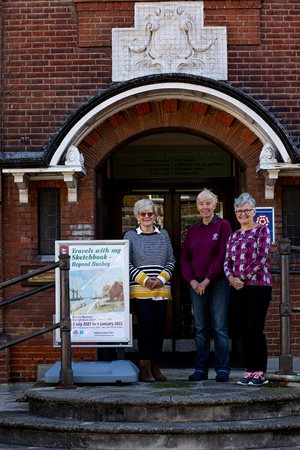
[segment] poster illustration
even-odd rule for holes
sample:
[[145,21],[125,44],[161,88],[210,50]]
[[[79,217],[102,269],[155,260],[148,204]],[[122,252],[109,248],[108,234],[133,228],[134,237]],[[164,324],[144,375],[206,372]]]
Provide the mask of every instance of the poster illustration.
[[[115,241],[56,241],[55,255],[57,261],[60,253],[70,254],[69,289],[71,324],[71,343],[81,344],[88,343],[98,346],[102,344],[123,344],[128,346],[131,341],[131,325],[129,307],[129,273],[128,269],[129,245],[127,240]],[[60,290],[59,269],[56,269],[56,317],[59,321],[60,313]],[[59,329],[55,340],[59,343],[60,335]]]

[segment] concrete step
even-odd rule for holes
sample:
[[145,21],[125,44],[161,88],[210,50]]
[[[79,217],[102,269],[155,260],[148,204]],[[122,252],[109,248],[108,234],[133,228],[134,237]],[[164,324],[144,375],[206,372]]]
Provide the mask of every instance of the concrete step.
[[0,434],[2,443],[42,446],[53,448],[80,449],[120,449],[124,450],[141,449],[191,449],[195,450],[208,449],[244,449],[263,448],[277,447],[282,448],[300,443],[300,424],[299,417],[288,417],[265,419],[196,423],[179,422],[175,423],[150,423],[99,422],[39,417],[31,414],[21,413],[16,416],[13,412],[0,416]]
[[198,382],[191,382],[187,380],[190,371],[174,371],[170,369],[166,371],[169,380],[165,383],[138,383],[119,385],[79,386],[75,389],[64,389],[39,383],[34,386],[19,389],[15,385],[0,389],[0,449],[7,445],[7,450],[45,450],[49,448],[59,449],[122,450],[142,449],[159,450],[163,449],[192,450],[248,449],[299,450],[300,444],[300,389],[287,387],[268,387],[242,386],[235,384],[242,371],[232,372],[229,383],[219,383],[215,381],[215,374],[211,372],[209,380]]
[[113,385],[92,387],[88,386],[79,387],[75,389],[59,389],[53,387],[30,389],[27,393],[30,413],[40,416],[58,418],[77,419],[86,421],[117,422],[164,422],[175,423],[180,422],[197,423],[227,421],[263,419],[290,416],[299,416],[300,422],[300,389],[238,386],[235,382],[227,383],[217,383],[212,380],[197,383],[177,380],[172,380],[166,383],[138,383],[134,385],[122,386]]

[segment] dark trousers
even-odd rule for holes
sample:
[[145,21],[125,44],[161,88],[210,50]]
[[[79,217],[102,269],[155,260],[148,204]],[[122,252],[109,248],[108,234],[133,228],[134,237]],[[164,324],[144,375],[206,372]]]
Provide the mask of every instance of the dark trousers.
[[151,299],[134,299],[133,303],[137,315],[138,325],[138,343],[139,359],[149,359],[156,363],[160,362],[163,345],[164,334],[165,330],[167,307],[167,300],[160,300],[156,301]]
[[267,344],[264,329],[265,321],[272,294],[272,288],[269,286],[257,287],[259,286],[246,286],[238,291],[231,287],[231,293],[230,298],[234,303],[233,307],[235,312],[234,326],[237,326],[242,339],[243,359],[243,363],[247,372],[267,371]]

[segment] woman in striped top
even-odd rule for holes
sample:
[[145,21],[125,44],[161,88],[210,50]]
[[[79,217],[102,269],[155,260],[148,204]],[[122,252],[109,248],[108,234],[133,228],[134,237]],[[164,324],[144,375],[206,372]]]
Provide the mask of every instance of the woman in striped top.
[[130,285],[130,297],[133,301],[139,325],[138,340],[138,348],[140,360],[140,380],[145,381],[166,381],[166,377],[161,373],[159,365],[162,351],[167,309],[167,301],[171,299],[171,290],[170,281],[175,265],[175,260],[169,235],[166,230],[155,225],[157,214],[156,205],[150,199],[143,199],[136,202],[134,206],[134,214],[139,226],[134,230],[130,230],[125,233],[124,238],[129,241],[129,263]]

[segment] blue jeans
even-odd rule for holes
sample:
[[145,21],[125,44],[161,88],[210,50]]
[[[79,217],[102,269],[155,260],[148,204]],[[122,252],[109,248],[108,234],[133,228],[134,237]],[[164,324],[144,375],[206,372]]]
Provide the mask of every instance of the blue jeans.
[[201,295],[196,294],[190,286],[190,294],[194,316],[195,338],[197,354],[195,360],[195,367],[207,373],[209,368],[208,365],[210,350],[210,327],[213,333],[215,352],[215,364],[214,366],[216,371],[222,369],[230,372],[229,361],[229,342],[227,321],[227,317],[229,298],[229,285],[225,276],[212,281],[206,289],[205,294]]

